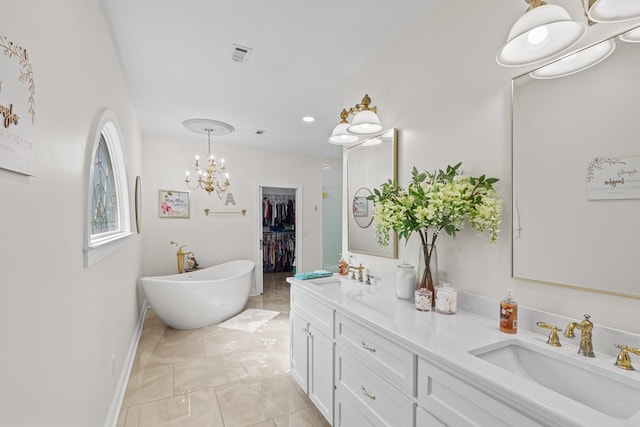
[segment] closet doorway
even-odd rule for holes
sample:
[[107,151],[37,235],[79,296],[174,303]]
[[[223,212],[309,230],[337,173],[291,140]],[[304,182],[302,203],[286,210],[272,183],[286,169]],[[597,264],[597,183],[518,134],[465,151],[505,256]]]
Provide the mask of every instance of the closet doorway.
[[301,185],[287,184],[259,183],[257,187],[256,211],[262,214],[258,216],[256,226],[257,244],[255,278],[256,284],[255,294],[263,294],[265,276],[272,274],[293,276],[296,271],[301,271],[301,245],[302,241],[301,224],[301,209],[302,189]]

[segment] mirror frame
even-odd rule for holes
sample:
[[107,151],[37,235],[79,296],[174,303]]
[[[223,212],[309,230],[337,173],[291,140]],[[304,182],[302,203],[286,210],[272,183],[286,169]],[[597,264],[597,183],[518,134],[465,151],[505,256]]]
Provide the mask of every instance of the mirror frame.
[[[389,245],[386,247],[381,247],[377,242],[375,235],[375,227],[373,217],[371,224],[367,227],[362,227],[357,224],[357,232],[366,233],[365,238],[372,240],[371,249],[366,249],[355,247],[353,241],[355,228],[350,225],[356,221],[353,217],[352,204],[355,194],[363,189],[369,190],[373,195],[373,189],[378,187],[389,179],[397,181],[397,174],[398,132],[396,128],[390,128],[372,135],[346,148],[346,193],[347,219],[346,223],[347,227],[347,250],[350,252],[382,257],[384,258],[397,259],[398,255],[398,241],[397,232],[390,231]],[[389,160],[392,164],[384,165],[392,170],[392,176],[380,177],[380,182],[352,183],[350,177],[350,173],[349,162],[353,160],[358,148],[367,148],[364,144],[371,140],[382,136],[392,131],[391,149],[392,153]]]
[[[532,69],[511,79],[510,90],[510,121],[511,157],[510,161],[511,171],[511,193],[512,199],[510,251],[511,255],[510,264],[511,278],[539,284],[544,284],[554,286],[591,292],[626,297],[636,299],[640,299],[640,290],[637,295],[621,290],[613,290],[595,287],[582,286],[578,283],[574,284],[558,282],[516,275],[515,268],[515,245],[516,233],[519,228],[519,223],[518,212],[516,204],[516,191],[515,148],[517,144],[515,127],[516,123],[515,113],[516,101],[516,86],[519,79],[527,76],[536,69]],[[601,40],[583,49],[587,49],[592,46],[606,41],[611,39],[615,39],[622,33],[619,33]],[[542,68],[563,58],[559,58],[553,61],[536,68],[537,69]],[[576,52],[571,52],[564,57],[569,56]],[[586,164],[585,166],[585,177],[586,175]]]

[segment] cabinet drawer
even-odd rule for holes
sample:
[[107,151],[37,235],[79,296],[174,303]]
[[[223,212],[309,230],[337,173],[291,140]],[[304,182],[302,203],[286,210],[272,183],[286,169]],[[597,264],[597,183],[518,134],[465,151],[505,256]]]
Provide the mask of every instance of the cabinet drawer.
[[356,355],[367,363],[376,371],[403,391],[411,396],[415,395],[415,355],[411,352],[355,321],[336,312],[336,327],[335,336],[336,342]]
[[291,310],[300,314],[305,318],[319,330],[328,337],[333,338],[333,322],[334,310],[329,306],[315,299],[296,289],[295,286],[292,286],[290,296]]
[[335,397],[335,427],[386,427],[390,426],[381,419],[369,409],[360,402],[352,398],[350,400],[347,394],[336,392]]
[[419,427],[448,427],[440,421],[435,417],[423,408],[421,407],[417,407],[416,412],[416,426]]
[[399,390],[384,379],[368,366],[364,364],[352,354],[337,344],[336,349],[336,377],[335,382],[337,390],[344,395],[348,396],[349,400],[356,400],[374,414],[388,426],[413,426],[413,418],[415,403],[413,399]]
[[540,425],[525,415],[491,397],[440,369],[423,359],[418,358],[418,404],[447,425],[459,427],[482,427],[486,426],[497,427],[531,427]]

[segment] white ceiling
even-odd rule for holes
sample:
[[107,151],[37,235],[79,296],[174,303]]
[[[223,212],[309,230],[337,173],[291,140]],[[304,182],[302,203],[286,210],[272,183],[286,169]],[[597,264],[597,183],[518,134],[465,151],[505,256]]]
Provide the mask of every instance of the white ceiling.
[[[117,48],[143,133],[205,139],[181,126],[184,119],[207,118],[227,122],[237,129],[233,134],[220,137],[219,142],[335,157],[341,156],[341,148],[328,144],[326,140],[339,118],[340,109],[357,104],[361,99],[348,100],[343,106],[343,82],[354,70],[439,0],[321,0],[314,3],[308,0],[186,0],[181,2],[164,0],[101,0]],[[246,65],[230,61],[233,42],[253,49]],[[315,123],[303,123],[302,116],[315,116]],[[265,130],[262,135],[255,134],[257,130]],[[371,94],[375,106],[375,94]]]

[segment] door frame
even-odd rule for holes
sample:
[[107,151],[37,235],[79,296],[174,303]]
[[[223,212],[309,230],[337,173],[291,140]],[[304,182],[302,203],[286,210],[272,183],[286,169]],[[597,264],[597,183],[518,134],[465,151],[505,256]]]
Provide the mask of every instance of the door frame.
[[302,203],[303,197],[301,184],[265,182],[260,181],[255,183],[255,212],[257,212],[255,224],[256,243],[255,260],[256,267],[255,272],[256,295],[261,295],[263,292],[263,262],[262,241],[263,225],[262,223],[263,217],[262,209],[263,187],[274,188],[293,189],[295,197],[295,263],[296,271],[304,271],[302,265],[302,235]]

